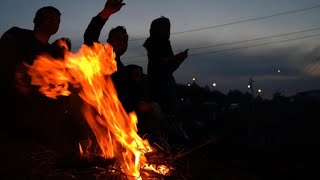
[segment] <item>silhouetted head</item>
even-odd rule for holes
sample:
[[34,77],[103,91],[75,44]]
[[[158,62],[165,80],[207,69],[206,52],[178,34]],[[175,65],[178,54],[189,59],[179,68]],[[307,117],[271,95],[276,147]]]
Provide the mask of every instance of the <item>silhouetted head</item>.
[[126,68],[127,75],[129,76],[129,79],[137,84],[140,84],[142,82],[143,78],[143,68],[140,66],[133,64],[129,64],[131,65],[127,65]]
[[117,26],[117,27],[110,30],[109,35],[107,41],[113,48],[117,56],[118,57],[119,57],[125,53],[127,49],[128,43],[128,35],[126,30],[125,27],[121,26]]
[[53,35],[54,34],[58,31],[60,23],[60,18],[61,14],[59,10],[54,7],[50,6],[46,6],[41,8],[37,11],[33,21],[34,23],[34,30],[39,32],[46,33],[49,35]]
[[162,17],[156,19],[152,21],[150,29],[150,37],[158,39],[167,40],[171,39],[170,38],[170,26],[171,28],[170,20],[167,18],[162,16]]
[[56,45],[69,51],[71,51],[72,45],[71,40],[69,38],[65,37],[55,40],[55,42],[53,42],[53,45]]

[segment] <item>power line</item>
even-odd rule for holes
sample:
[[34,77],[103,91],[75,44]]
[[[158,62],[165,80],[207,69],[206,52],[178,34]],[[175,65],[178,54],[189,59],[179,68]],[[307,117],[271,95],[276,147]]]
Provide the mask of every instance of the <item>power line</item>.
[[[288,33],[280,34],[264,37],[256,38],[245,40],[238,41],[234,42],[218,44],[209,46],[205,46],[192,48],[188,48],[191,50],[196,50],[209,48],[222,46],[238,44],[248,42],[260,40],[269,39],[271,38],[284,36],[296,34],[307,32],[319,30],[320,28],[315,28],[311,29],[307,29],[299,31],[292,32]],[[146,55],[133,56],[125,58],[122,59],[130,59],[146,57],[148,55],[144,54]]]
[[[178,32],[171,33],[171,35],[173,35],[185,33],[197,31],[208,29],[211,29],[226,26],[243,23],[247,22],[260,20],[283,15],[295,13],[303,11],[311,10],[320,7],[320,5],[316,5],[318,6],[314,6],[306,8],[298,9],[290,11],[287,11],[275,14],[264,16],[259,17],[255,18],[247,19],[223,24],[211,26],[194,29],[187,30]],[[131,39],[128,41],[137,41],[147,39],[145,38],[139,38],[135,39]]]
[[[214,51],[210,51],[201,53],[191,54],[187,56],[195,56],[209,54],[214,54],[224,52],[232,51],[241,49],[245,49],[250,48],[262,46],[273,44],[281,43],[291,41],[303,39],[319,36],[320,36],[320,34],[317,34],[313,35],[303,36],[301,37],[293,38],[285,40],[277,41],[266,43],[258,44],[249,46],[245,46],[234,48],[220,50]],[[135,61],[130,63],[138,63],[146,61],[147,60],[142,60],[140,61]]]
[[313,37],[320,36],[320,34],[317,34],[313,35],[303,36],[301,37],[293,38],[285,40],[277,41],[266,43],[259,44],[248,46],[239,47],[235,48],[226,49],[214,51],[204,52],[202,53],[192,54],[188,56],[194,56],[206,54],[213,54],[223,52],[236,50],[241,49],[243,49],[255,47],[268,45],[273,44],[286,42],[296,40],[304,39]]
[[284,36],[296,34],[307,32],[319,30],[320,28],[316,28],[312,29],[309,29],[298,31],[293,32],[289,33],[281,34],[270,36],[263,37],[259,38],[255,38],[247,40],[244,40],[233,42],[220,44],[207,46],[192,48],[189,49],[191,50],[195,50],[209,48],[215,47],[228,45],[232,45],[242,43],[254,41],[267,39],[271,38]]

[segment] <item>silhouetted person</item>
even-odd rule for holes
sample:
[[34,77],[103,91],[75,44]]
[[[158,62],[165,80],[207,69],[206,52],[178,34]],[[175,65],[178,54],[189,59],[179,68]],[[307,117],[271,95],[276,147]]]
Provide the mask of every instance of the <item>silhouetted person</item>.
[[60,18],[61,14],[59,10],[51,6],[47,6],[39,9],[36,13],[33,21],[34,25],[34,30],[23,29],[18,27],[14,27],[5,32],[2,36],[0,42],[0,51],[1,67],[0,71],[1,85],[1,100],[5,107],[1,109],[1,121],[3,129],[5,129],[10,136],[19,139],[23,138],[38,142],[46,146],[50,149],[71,149],[65,145],[71,143],[64,143],[66,132],[70,131],[67,127],[68,122],[66,121],[67,117],[65,99],[62,97],[57,100],[50,99],[38,91],[38,86],[31,85],[31,78],[27,73],[27,68],[24,64],[32,65],[37,56],[45,54],[53,56],[57,53],[49,42],[50,37],[58,31],[60,23]]
[[[121,62],[120,57],[126,52],[128,44],[128,35],[124,26],[118,26],[110,30],[107,41],[113,48],[116,55],[117,71],[112,74],[111,77],[118,93],[120,101],[123,101],[125,91],[123,85],[125,70],[125,65]],[[122,0],[118,1],[119,0],[107,0],[107,1],[103,9],[97,16],[93,17],[86,30],[84,36],[84,43],[89,46],[93,45],[94,42],[99,42],[99,37],[102,29],[104,25],[110,16],[115,13],[119,11],[121,7],[125,5]]]
[[148,65],[147,74],[149,79],[148,80],[150,88],[151,98],[160,104],[164,112],[168,113],[170,115],[175,115],[176,111],[177,100],[176,93],[176,83],[173,74],[174,72],[187,57],[187,50],[178,54],[174,55],[171,45],[170,40],[170,22],[168,18],[164,17],[160,17],[152,21],[150,29],[150,35],[143,45],[146,49],[148,54]]
[[43,53],[51,54],[51,47],[48,41],[52,35],[56,33],[59,27],[60,21],[60,14],[59,10],[53,7],[44,7],[38,10],[33,21],[34,23],[34,29],[30,30],[14,27],[5,32],[2,36],[0,42],[0,53],[1,59],[3,64],[1,69],[2,77],[6,76],[5,80],[6,86],[12,88],[12,90],[16,90],[15,85],[18,82],[14,79],[15,73],[18,67],[17,66],[21,67],[23,62],[31,65],[36,57],[37,56]]
[[[95,42],[99,42],[99,37],[102,29],[104,25],[108,19],[111,15],[117,12],[121,9],[121,7],[125,5],[122,1],[112,0],[107,0],[107,1],[104,8],[97,16],[93,17],[86,30],[84,36],[84,43],[87,45],[91,46]],[[125,28],[122,26],[118,26],[118,27],[111,29],[109,33],[107,41],[113,48],[116,54],[117,67],[117,71],[120,71],[124,69],[124,64],[120,61],[120,57],[124,54],[127,49],[128,43],[128,35]]]
[[125,82],[123,82],[126,91],[125,96],[122,103],[127,112],[132,112],[132,111],[136,112],[139,121],[138,126],[139,134],[144,135],[145,133],[149,134],[151,133],[155,133],[161,129],[161,121],[164,117],[162,110],[158,103],[151,101],[147,81],[147,76],[143,72],[143,67],[133,64],[126,65]]
[[139,111],[139,104],[142,102],[146,102],[148,101],[147,92],[145,85],[145,81],[142,67],[134,64],[126,65],[125,78],[123,78],[127,81],[123,82],[126,90],[124,100],[122,103],[127,112],[135,111]]

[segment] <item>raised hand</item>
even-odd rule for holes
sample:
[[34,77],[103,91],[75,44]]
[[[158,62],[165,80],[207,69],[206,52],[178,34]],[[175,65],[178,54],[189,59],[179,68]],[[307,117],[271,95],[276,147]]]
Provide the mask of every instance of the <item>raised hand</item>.
[[110,15],[115,13],[119,11],[122,7],[123,6],[126,4],[122,2],[124,1],[122,0],[107,0],[107,2],[106,3],[103,11],[106,11],[110,13]]

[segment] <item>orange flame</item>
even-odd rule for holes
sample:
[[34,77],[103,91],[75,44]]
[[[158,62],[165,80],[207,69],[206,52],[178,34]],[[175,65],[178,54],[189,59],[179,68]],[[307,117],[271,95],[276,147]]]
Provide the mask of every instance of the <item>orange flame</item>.
[[[64,60],[57,60],[45,55],[39,56],[29,68],[28,72],[32,79],[32,84],[40,86],[39,91],[50,98],[55,98],[60,95],[68,96],[71,92],[68,89],[69,83],[76,87],[80,87],[81,91],[79,95],[85,103],[82,109],[84,115],[96,138],[102,152],[101,156],[107,158],[122,157],[123,161],[122,167],[125,173],[137,178],[141,177],[139,171],[141,166],[146,163],[145,153],[152,150],[147,140],[143,140],[137,133],[137,118],[135,113],[127,114],[118,98],[115,88],[111,79],[110,75],[116,71],[116,67],[115,54],[111,45],[107,44],[103,45],[99,43],[96,43],[91,47],[83,45],[77,53],[66,52]],[[79,148],[83,154],[82,146],[79,143]]]

